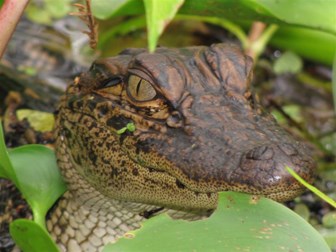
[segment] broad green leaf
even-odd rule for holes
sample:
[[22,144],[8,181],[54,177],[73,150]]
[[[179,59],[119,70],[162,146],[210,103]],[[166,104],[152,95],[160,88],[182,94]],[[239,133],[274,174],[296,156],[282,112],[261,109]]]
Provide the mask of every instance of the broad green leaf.
[[330,251],[326,243],[317,231],[313,227],[292,211],[280,204],[271,200],[264,198],[259,199],[250,195],[240,193],[228,192],[220,193],[220,198],[218,208],[210,218],[203,220],[191,222],[180,220],[172,220],[165,214],[150,219],[144,223],[142,228],[128,233],[115,244],[110,244],[104,248],[103,252],[134,251],[159,251],[163,252],[178,251],[262,251],[313,251],[326,252]]
[[257,20],[263,21],[267,23],[288,24],[317,29],[336,34],[336,28],[335,1],[321,0],[308,1],[304,0],[284,0],[280,1],[276,0],[242,0],[240,1],[224,0],[211,1],[211,5],[208,1],[200,0],[187,0],[180,10],[180,12],[184,14],[201,15],[223,17],[227,19],[238,20],[248,20],[252,21]]
[[152,52],[154,51],[159,37],[162,33],[164,29],[174,17],[178,10],[181,6],[185,0],[163,0],[159,1],[155,0],[144,0],[145,7],[146,11],[146,16],[148,33],[148,37],[149,51]]
[[18,219],[10,224],[10,233],[15,242],[20,248],[23,252],[40,252],[44,251],[53,252],[60,252],[57,246],[48,233],[36,223],[30,220],[24,219]]
[[274,71],[276,74],[291,73],[297,73],[301,71],[303,65],[302,61],[300,57],[294,53],[290,51],[288,51],[281,55],[281,57],[276,60],[274,64]]
[[[239,20],[252,21],[259,20],[268,23],[276,23],[281,25],[286,24],[295,25],[324,31],[336,34],[336,29],[335,0],[315,0],[311,1],[303,0],[284,0],[280,1],[276,0],[242,0],[238,1],[226,0],[215,0],[211,1],[199,0],[186,0],[178,13],[184,14],[206,16],[217,17],[234,20]],[[112,16],[131,15],[144,14],[144,9],[143,2],[139,0],[129,0],[123,5],[119,4],[118,0],[116,5],[114,0],[93,0],[93,11],[95,16],[106,19]],[[96,4],[102,8],[94,8]],[[161,4],[162,1],[155,1]]]
[[282,1],[274,0],[244,0],[245,4],[252,9],[257,13],[264,14],[273,18],[278,22],[282,22],[285,24],[291,24],[298,25],[315,29],[319,30],[323,30],[332,33],[336,35],[336,2],[332,0],[315,0],[311,1],[301,0],[280,0]]
[[45,220],[45,215],[49,209],[61,195],[65,192],[66,188],[56,163],[56,159],[53,151],[42,145],[26,145],[14,149],[9,152],[9,155],[16,173],[20,190],[31,207],[34,215],[34,220],[43,227]]
[[50,113],[35,110],[27,109],[20,109],[16,111],[16,112],[18,120],[23,120],[25,117],[29,122],[31,126],[31,127],[38,131],[44,132],[45,131],[50,131],[53,129],[54,121],[54,115]]
[[334,55],[336,54],[336,36],[318,30],[314,30],[295,27],[282,26],[273,37],[270,42],[273,46],[283,49],[293,51],[306,58],[326,64],[331,65],[334,59]]
[[0,177],[9,179],[17,185],[17,181],[16,176],[13,170],[11,162],[9,158],[7,149],[5,143],[1,119],[0,121]]
[[[335,1],[317,0],[313,1],[299,0],[294,1],[290,0],[276,1],[278,0],[244,0],[240,1],[224,0],[211,1],[210,5],[208,1],[200,0],[186,0],[179,13],[184,14],[217,17],[235,20],[250,20],[248,21],[260,20],[268,23],[289,24],[307,27],[325,31],[336,34]],[[109,12],[111,14],[103,16],[106,18],[112,15],[140,14],[145,12],[141,4],[141,1],[133,0],[129,0],[122,10],[118,12],[113,7],[112,0],[108,1],[104,1],[104,11]],[[99,12],[94,14],[99,16]]]
[[[213,19],[220,18],[228,21],[241,23],[242,21],[249,22],[260,20],[267,23],[275,23],[281,25],[270,44],[293,51],[307,58],[331,65],[336,51],[336,36],[335,38],[336,30],[335,0],[316,0],[312,1],[300,0],[285,0],[281,1],[275,0],[243,0],[239,1],[225,0],[215,0],[210,2],[202,0],[186,0],[179,11],[179,14],[186,14],[183,16],[201,16]],[[102,6],[101,8],[93,9],[94,15],[103,18],[125,15],[135,15],[144,14],[143,0],[129,0],[117,9],[114,6],[114,0],[94,0],[92,5],[98,4]],[[241,41],[244,44],[243,34],[239,33]],[[304,29],[297,26],[311,28],[309,29]]]

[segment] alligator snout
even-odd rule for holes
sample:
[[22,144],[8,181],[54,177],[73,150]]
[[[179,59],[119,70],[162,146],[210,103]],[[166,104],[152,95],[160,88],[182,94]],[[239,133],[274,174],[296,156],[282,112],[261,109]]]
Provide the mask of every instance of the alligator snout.
[[286,165],[291,168],[302,177],[309,182],[312,182],[315,164],[313,159],[308,154],[307,146],[297,142],[294,144],[282,143],[277,145],[273,144],[260,146],[252,149],[242,156],[239,167],[232,173],[230,179],[236,183],[238,183],[250,185],[250,189],[257,194],[262,194],[280,201],[285,201],[292,198],[304,190],[301,185],[290,175],[286,169]]

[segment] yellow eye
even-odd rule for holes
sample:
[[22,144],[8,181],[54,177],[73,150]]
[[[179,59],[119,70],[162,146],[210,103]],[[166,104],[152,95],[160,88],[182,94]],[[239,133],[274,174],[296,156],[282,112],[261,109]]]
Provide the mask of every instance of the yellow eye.
[[154,99],[156,96],[156,91],[150,83],[144,79],[141,78],[135,75],[130,75],[128,82],[127,90],[129,95],[135,100],[141,102],[148,101]]

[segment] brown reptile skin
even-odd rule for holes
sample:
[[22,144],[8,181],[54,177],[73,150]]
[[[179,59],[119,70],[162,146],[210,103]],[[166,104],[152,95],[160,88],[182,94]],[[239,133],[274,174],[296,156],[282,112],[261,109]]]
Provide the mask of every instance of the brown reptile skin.
[[[190,218],[207,215],[216,208],[218,192],[231,190],[265,196],[280,201],[292,199],[303,191],[302,186],[283,169],[287,164],[308,181],[313,181],[315,164],[307,147],[278,126],[273,117],[261,109],[250,91],[252,61],[233,44],[220,44],[209,47],[194,47],[178,49],[159,48],[151,55],[144,49],[128,49],[118,56],[96,61],[89,71],[76,78],[60,102],[56,123],[56,153],[60,169],[70,191],[61,199],[48,224],[48,228],[63,251],[100,251],[106,243],[111,242],[129,230],[137,228],[142,220],[156,212],[168,211],[182,218]],[[129,123],[135,124],[135,131],[117,132]]]
[[75,180],[78,182],[68,186],[70,190],[64,194],[53,213],[52,217],[47,222],[48,229],[59,246],[62,251],[76,252],[81,251],[100,251],[104,245],[113,242],[126,232],[140,227],[140,223],[145,219],[144,215],[152,210],[159,209],[160,213],[167,212],[171,217],[192,220],[200,219],[204,214],[195,215],[192,213],[183,212],[172,210],[162,210],[156,206],[145,205],[140,203],[128,202],[123,202],[111,199],[106,200],[106,197],[97,191],[73,171],[71,167],[72,163],[67,152],[67,148],[63,148],[62,159],[58,162],[69,172],[65,173],[65,180]]

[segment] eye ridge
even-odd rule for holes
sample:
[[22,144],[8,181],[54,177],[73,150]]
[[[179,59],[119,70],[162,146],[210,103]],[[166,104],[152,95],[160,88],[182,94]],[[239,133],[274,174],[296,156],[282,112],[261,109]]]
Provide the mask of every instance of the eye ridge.
[[122,83],[123,79],[119,76],[115,76],[108,78],[103,81],[102,82],[102,88],[106,88],[115,86]]

